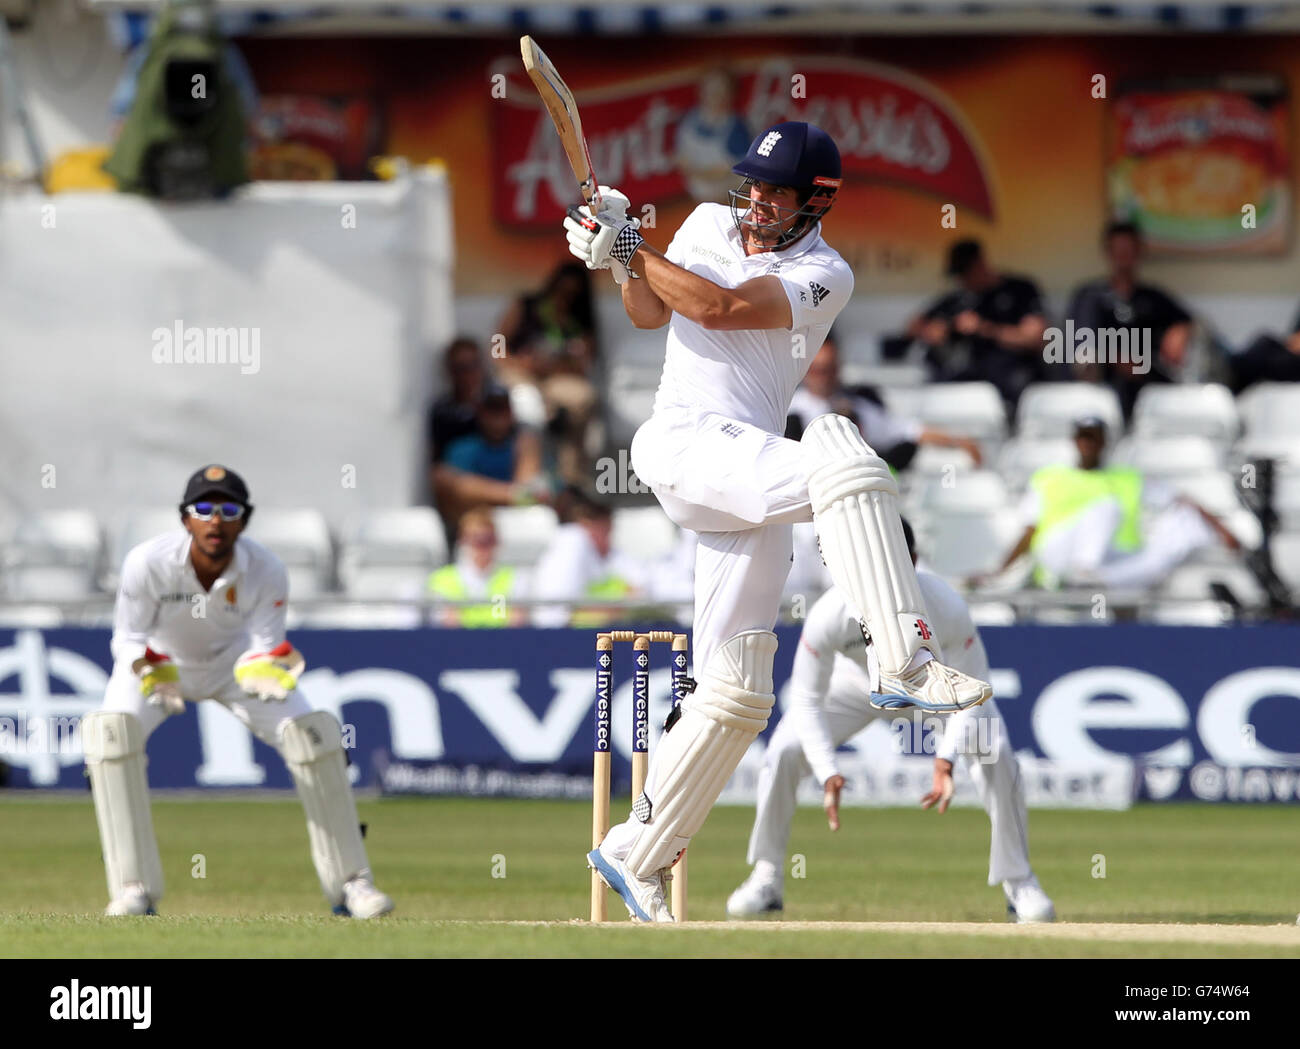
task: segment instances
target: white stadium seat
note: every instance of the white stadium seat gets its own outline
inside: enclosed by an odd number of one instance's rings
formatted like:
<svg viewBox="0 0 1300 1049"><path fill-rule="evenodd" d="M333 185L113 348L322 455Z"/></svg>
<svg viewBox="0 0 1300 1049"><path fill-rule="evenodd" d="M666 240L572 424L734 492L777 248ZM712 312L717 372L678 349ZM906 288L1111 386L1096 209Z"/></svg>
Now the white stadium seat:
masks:
<svg viewBox="0 0 1300 1049"><path fill-rule="evenodd" d="M1209 564L1194 562L1186 563L1174 569L1156 595L1184 599L1208 600L1212 598L1210 587L1213 582L1223 582L1238 600L1247 606L1265 601L1265 596L1253 574L1239 560L1227 563Z"/></svg>
<svg viewBox="0 0 1300 1049"><path fill-rule="evenodd" d="M917 493L919 506L929 513L990 511L1006 507L1010 500L1006 485L998 474L990 470L974 470L953 477L950 482L942 476L929 479L920 487Z"/></svg>
<svg viewBox="0 0 1300 1049"><path fill-rule="evenodd" d="M126 517L118 531L109 568L111 575L115 576L119 573L126 554L138 544L162 534L183 528L177 506L165 508L160 506L132 511Z"/></svg>
<svg viewBox="0 0 1300 1049"><path fill-rule="evenodd" d="M840 381L845 386L871 385L882 389L891 387L917 388L927 384L929 372L923 363L870 363L843 359L840 368Z"/></svg>
<svg viewBox="0 0 1300 1049"><path fill-rule="evenodd" d="M1124 439L1114 446L1111 462L1132 466L1151 478L1175 478L1187 475L1199 475L1218 470L1223 466L1223 448L1204 436L1173 436L1135 435Z"/></svg>
<svg viewBox="0 0 1300 1049"><path fill-rule="evenodd" d="M432 508L420 506L373 510L354 520L346 533L339 559L338 571L340 585L349 597L364 599L413 599L422 595L430 573L448 560L445 530Z"/></svg>
<svg viewBox="0 0 1300 1049"><path fill-rule="evenodd" d="M984 469L956 475L949 479L941 477L928 480L915 494L916 503L908 514L917 533L918 547L928 566L937 573L953 580L995 568L1022 530L1005 484L996 473Z"/></svg>
<svg viewBox="0 0 1300 1049"><path fill-rule="evenodd" d="M291 509L257 508L250 520L247 531L248 536L269 549L283 561L289 576L290 598L309 598L331 589L333 573L333 547L325 517L317 510L310 508Z"/></svg>
<svg viewBox="0 0 1300 1049"><path fill-rule="evenodd" d="M1108 438L1113 441L1123 429L1122 413L1117 395L1110 387L1082 382L1064 382L1060 383L1035 383L1026 388L1019 402L1017 414L1017 429L1020 437L1067 437L1072 434L1074 421L1083 416L1098 416L1106 423Z"/></svg>
<svg viewBox="0 0 1300 1049"><path fill-rule="evenodd" d="M1073 440L1066 438L1023 439L1017 438L1004 445L998 457L997 469L1012 491L1023 491L1034 471L1049 465L1077 465L1078 452Z"/></svg>
<svg viewBox="0 0 1300 1049"><path fill-rule="evenodd" d="M1005 408L996 387L986 382L963 382L959 383L935 383L914 391L915 398L908 416L919 420L930 426L955 434L971 437L983 443L994 444L1001 442L1006 437L1007 425ZM893 391L886 395L887 403L893 408Z"/></svg>
<svg viewBox="0 0 1300 1049"><path fill-rule="evenodd" d="M89 511L67 510L31 514L20 520L4 549L2 582L4 595L14 600L76 600L92 595L96 589L96 579L103 553L103 539L98 518Z"/></svg>
<svg viewBox="0 0 1300 1049"><path fill-rule="evenodd" d="M548 506L537 505L524 507L498 507L492 511L498 538L498 559L503 565L532 565L538 560L559 527L559 520L555 511Z"/></svg>
<svg viewBox="0 0 1300 1049"><path fill-rule="evenodd" d="M1237 404L1248 438L1289 438L1300 441L1300 384L1286 383L1261 383L1250 387L1238 396Z"/></svg>
<svg viewBox="0 0 1300 1049"><path fill-rule="evenodd" d="M1292 591L1300 597L1300 532L1286 532L1274 536L1270 545L1274 566L1278 574Z"/></svg>
<svg viewBox="0 0 1300 1049"><path fill-rule="evenodd" d="M1137 398L1133 418L1134 434L1160 437L1201 436L1223 447L1229 444L1238 436L1241 426L1236 403L1227 387L1220 384L1149 384L1142 389Z"/></svg>
<svg viewBox="0 0 1300 1049"><path fill-rule="evenodd" d="M677 529L659 505L640 507L621 507L613 510L611 546L613 550L638 560L653 561L668 557L675 549L678 539Z"/></svg>

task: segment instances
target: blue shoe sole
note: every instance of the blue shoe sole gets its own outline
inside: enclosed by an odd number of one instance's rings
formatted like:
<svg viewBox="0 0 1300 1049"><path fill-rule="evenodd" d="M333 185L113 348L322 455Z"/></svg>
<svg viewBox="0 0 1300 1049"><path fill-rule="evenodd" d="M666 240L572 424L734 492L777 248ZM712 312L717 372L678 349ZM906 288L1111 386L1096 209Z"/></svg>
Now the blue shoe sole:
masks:
<svg viewBox="0 0 1300 1049"><path fill-rule="evenodd" d="M638 904L625 882L614 867L608 863L597 848L587 854L589 865L598 872L600 876L607 886L619 894L633 915L643 922L651 922L650 918Z"/></svg>

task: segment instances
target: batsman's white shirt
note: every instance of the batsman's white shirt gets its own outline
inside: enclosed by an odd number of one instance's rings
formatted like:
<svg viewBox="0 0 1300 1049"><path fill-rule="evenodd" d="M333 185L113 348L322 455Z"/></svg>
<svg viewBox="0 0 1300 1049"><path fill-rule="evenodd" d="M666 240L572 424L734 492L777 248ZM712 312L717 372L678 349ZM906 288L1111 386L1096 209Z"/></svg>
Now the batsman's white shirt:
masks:
<svg viewBox="0 0 1300 1049"><path fill-rule="evenodd" d="M674 312L669 325L664 368L655 403L655 411L683 407L696 412L714 412L778 435L784 432L790 401L835 319L852 294L855 280L846 262L822 240L820 223L788 250L746 255L729 206L708 203L699 205L678 230L665 254L672 262L723 287L734 288L754 278L770 274L779 277L793 313L791 329L711 331Z"/></svg>
<svg viewBox="0 0 1300 1049"><path fill-rule="evenodd" d="M857 620L838 590L832 587L808 611L795 656L790 684L788 716L793 718L814 776L822 783L837 773L834 742L825 717L825 700L830 691L833 674L860 686L863 709L869 708L868 694L879 691L880 675L876 648L867 645ZM965 602L947 582L922 568L916 574L929 618L947 665L981 680L988 680L989 666L986 651ZM967 726L977 716L997 716L996 706L991 702L944 718L945 732L936 745L936 756L952 761L975 736Z"/></svg>
<svg viewBox="0 0 1300 1049"><path fill-rule="evenodd" d="M121 574L111 646L115 662L129 664L144 655L146 646L171 658L179 668L204 667L227 661L250 649L267 651L284 641L289 579L281 561L263 546L243 536L236 541L232 562L208 591L198 581L190 556L191 536L181 528L135 546L126 557Z"/></svg>
<svg viewBox="0 0 1300 1049"><path fill-rule="evenodd" d="M674 312L668 326L665 362L652 418L640 427L630 449L636 475L652 488L668 516L681 527L700 534L696 557L693 661L698 671L720 643L744 630L773 628L792 554L791 525L812 519L802 449L783 437L789 403L810 362L853 289L853 275L841 257L822 240L820 224L786 250L746 255L728 207L703 203L682 223L666 254L671 262L728 289L769 273L780 280L793 312L791 329L712 331Z"/></svg>

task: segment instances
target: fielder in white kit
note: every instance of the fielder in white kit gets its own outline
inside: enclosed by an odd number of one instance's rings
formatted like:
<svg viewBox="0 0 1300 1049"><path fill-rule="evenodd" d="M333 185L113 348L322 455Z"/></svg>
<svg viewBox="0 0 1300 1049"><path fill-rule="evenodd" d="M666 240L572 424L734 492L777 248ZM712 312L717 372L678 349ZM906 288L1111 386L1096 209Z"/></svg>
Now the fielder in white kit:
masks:
<svg viewBox="0 0 1300 1049"><path fill-rule="evenodd" d="M247 487L237 474L219 465L208 465L190 477L180 509L182 527L140 544L128 553L122 571L111 644L114 664L102 709L84 717L81 730L109 887L108 915L151 915L164 892L163 875L149 807L145 751L148 737L171 714L183 712L185 702L213 700L223 705L259 739L277 749L291 772L307 816L312 858L325 896L336 913L367 919L393 910L392 900L374 886L348 777L339 721L327 711L313 711L295 687L305 661L286 639L287 573L281 561L266 548L240 535L252 514Z"/></svg>
<svg viewBox="0 0 1300 1049"><path fill-rule="evenodd" d="M832 588L812 606L805 621L792 671L788 709L769 740L758 785L757 809L747 859L754 871L727 901L731 917L746 918L783 911L784 865L799 783L811 772L822 786L830 828L838 830L840 795L846 783L837 766L836 750L877 718L898 717L872 707L867 697L880 689L879 658L839 591ZM988 885L1002 884L1010 917L1019 922L1054 921L1055 909L1038 882L1029 860L1026 810L1019 766L994 700L945 718L942 735L934 745L934 784L921 803L945 813L953 792L952 770L959 755L972 778L992 825ZM987 679L990 671L984 646L964 601L945 581L923 569L916 574L935 634L953 666L976 678ZM909 738L915 722L908 717L901 727ZM904 525L910 549L913 537Z"/></svg>
<svg viewBox="0 0 1300 1049"><path fill-rule="evenodd" d="M676 524L699 533L695 572L694 667L698 681L655 753L646 786L627 821L614 829L587 858L639 921L673 921L664 899L666 878L752 741L766 726L773 704L774 626L792 555L792 524L813 519L829 572L878 642L884 688L929 711L949 712L977 705L991 696L989 685L942 664L898 521L896 485L889 470L847 418L828 414L813 420L799 443L782 438L791 398L832 323L853 292L854 277L844 260L821 238L821 223L841 183L840 153L825 131L803 122L784 122L759 134L734 172L745 180L726 205L702 204L685 220L665 254L643 244L624 195L602 186L600 210L574 209L565 223L571 252L592 268L611 268L630 320L641 329L668 327L665 363L652 417L638 430L630 450L634 468Z"/></svg>

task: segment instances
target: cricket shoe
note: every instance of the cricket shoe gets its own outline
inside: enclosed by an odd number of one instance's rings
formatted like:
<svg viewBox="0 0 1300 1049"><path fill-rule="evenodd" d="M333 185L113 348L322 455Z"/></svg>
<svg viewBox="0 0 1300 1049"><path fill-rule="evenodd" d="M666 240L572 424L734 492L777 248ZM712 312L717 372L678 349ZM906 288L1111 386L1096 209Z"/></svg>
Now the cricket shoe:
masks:
<svg viewBox="0 0 1300 1049"><path fill-rule="evenodd" d="M620 859L603 854L597 847L587 854L589 866L597 872L606 885L621 896L633 921L670 923L676 922L665 900L666 879L663 871L658 872L652 879L637 878Z"/></svg>
<svg viewBox="0 0 1300 1049"><path fill-rule="evenodd" d="M874 708L894 710L912 707L935 713L950 713L980 705L992 697L991 685L931 658L897 676L881 676L880 692L884 695L872 695L871 704Z"/></svg>
<svg viewBox="0 0 1300 1049"><path fill-rule="evenodd" d="M157 915L152 902L142 886L138 884L131 884L124 887L122 895L110 903L106 908L104 912L106 916L134 916Z"/></svg>
<svg viewBox="0 0 1300 1049"><path fill-rule="evenodd" d="M1042 889L1035 876L1031 874L1028 878L1003 882L1004 892L1006 896L1009 920L1019 923L1043 923L1054 922L1056 917L1053 902Z"/></svg>
<svg viewBox="0 0 1300 1049"><path fill-rule="evenodd" d="M390 912L395 908L392 899L376 888L369 877L359 876L344 884L344 902L334 908L334 914L361 919L374 918Z"/></svg>
<svg viewBox="0 0 1300 1049"><path fill-rule="evenodd" d="M745 919L771 915L780 915L783 911L782 887L781 882L756 866L747 879L728 898L726 909L728 916L739 919Z"/></svg>

